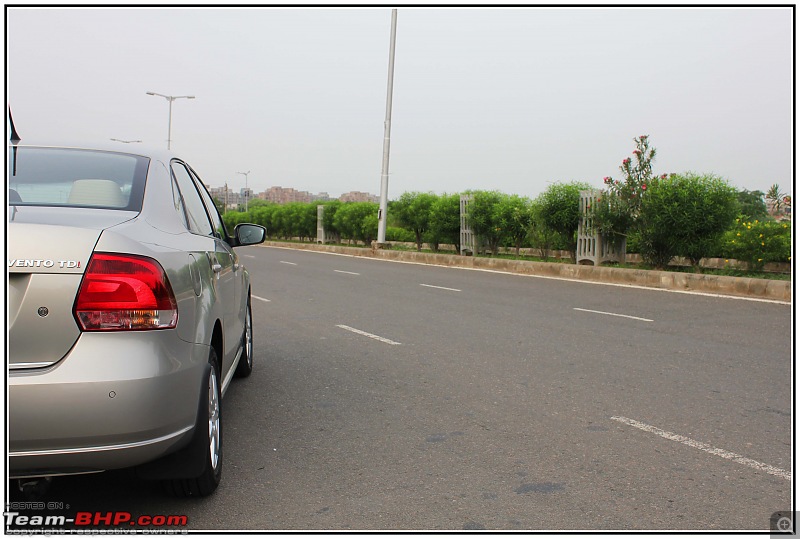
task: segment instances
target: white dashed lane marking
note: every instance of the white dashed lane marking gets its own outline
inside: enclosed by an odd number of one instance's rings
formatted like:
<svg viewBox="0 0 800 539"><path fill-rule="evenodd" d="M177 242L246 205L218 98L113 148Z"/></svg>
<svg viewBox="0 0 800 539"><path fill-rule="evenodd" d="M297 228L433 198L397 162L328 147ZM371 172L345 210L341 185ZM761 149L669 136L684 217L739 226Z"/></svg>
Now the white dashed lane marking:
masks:
<svg viewBox="0 0 800 539"><path fill-rule="evenodd" d="M750 467L787 480L791 481L792 477L791 472L760 462L754 460L732 452L714 447L708 444L701 442L670 432L655 427L626 417L614 416L611 419L657 435L668 440L675 441L700 450Z"/></svg>
<svg viewBox="0 0 800 539"><path fill-rule="evenodd" d="M461 292L463 290L458 289L439 286L424 284L420 284L420 286L431 288L444 290L457 292Z"/></svg>
<svg viewBox="0 0 800 539"><path fill-rule="evenodd" d="M578 311L591 313L611 316L620 317L642 321L647 322L653 322L654 320L627 315L607 312L578 308L574 308L574 310Z"/></svg>
<svg viewBox="0 0 800 539"><path fill-rule="evenodd" d="M353 328L349 326L343 325L337 325L336 327L364 336L368 337L375 340L388 344L393 345L400 345L401 343L393 341L389 339L382 337Z"/></svg>

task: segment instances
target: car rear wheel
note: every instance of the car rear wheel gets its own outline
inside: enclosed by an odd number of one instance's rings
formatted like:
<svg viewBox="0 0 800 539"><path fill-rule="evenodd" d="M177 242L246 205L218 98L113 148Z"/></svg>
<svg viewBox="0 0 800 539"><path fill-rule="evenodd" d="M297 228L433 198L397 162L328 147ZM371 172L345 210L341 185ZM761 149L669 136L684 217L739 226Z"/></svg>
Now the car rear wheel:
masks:
<svg viewBox="0 0 800 539"><path fill-rule="evenodd" d="M205 393L204 397L205 403L199 414L194 436L187 449L192 458L202 459L202 472L195 477L184 479L173 479L165 481L164 485L168 492L176 496L187 497L198 497L207 496L214 492L219 484L221 478L222 464L222 432L221 409L221 390L219 380L219 369L216 352L212 347L209 357L209 367L207 371Z"/></svg>
<svg viewBox="0 0 800 539"><path fill-rule="evenodd" d="M248 295L245 325L242 341L242 354L234 374L236 377L243 378L250 376L253 368L253 339L252 318L251 303L249 293Z"/></svg>

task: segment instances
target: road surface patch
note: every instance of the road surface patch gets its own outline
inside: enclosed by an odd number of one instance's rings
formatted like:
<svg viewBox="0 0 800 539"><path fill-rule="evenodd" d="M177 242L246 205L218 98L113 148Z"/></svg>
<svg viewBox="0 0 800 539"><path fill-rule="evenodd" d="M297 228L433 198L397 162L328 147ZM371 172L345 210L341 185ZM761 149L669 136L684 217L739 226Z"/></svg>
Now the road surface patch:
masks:
<svg viewBox="0 0 800 539"><path fill-rule="evenodd" d="M545 482L543 483L531 483L523 484L514 491L518 494L537 493L550 494L564 490L564 483L557 483Z"/></svg>

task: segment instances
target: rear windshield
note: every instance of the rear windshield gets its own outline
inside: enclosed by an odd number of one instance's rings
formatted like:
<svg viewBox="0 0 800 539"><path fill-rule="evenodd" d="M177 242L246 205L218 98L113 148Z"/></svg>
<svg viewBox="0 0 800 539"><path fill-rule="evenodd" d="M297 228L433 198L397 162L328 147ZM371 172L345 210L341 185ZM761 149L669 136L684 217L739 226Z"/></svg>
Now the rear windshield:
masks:
<svg viewBox="0 0 800 539"><path fill-rule="evenodd" d="M76 149L33 147L10 147L8 157L8 205L55 206L104 208L140 211L142 202L149 159L141 156L111 152Z"/></svg>

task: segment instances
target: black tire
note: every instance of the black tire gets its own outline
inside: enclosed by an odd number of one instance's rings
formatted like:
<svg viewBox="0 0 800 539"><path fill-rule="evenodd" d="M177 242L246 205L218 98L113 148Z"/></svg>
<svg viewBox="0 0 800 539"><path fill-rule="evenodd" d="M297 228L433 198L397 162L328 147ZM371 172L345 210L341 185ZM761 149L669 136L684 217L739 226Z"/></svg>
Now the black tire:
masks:
<svg viewBox="0 0 800 539"><path fill-rule="evenodd" d="M250 293L248 295L246 313L245 327L242 338L242 354L233 375L238 378L245 378L251 375L253 367L253 340L252 317Z"/></svg>
<svg viewBox="0 0 800 539"><path fill-rule="evenodd" d="M170 494L180 497L203 497L212 494L220 483L222 468L222 432L220 372L216 353L212 347L209 356L209 367L206 372L206 386L194 435L189 445L186 449L188 458L197 459L198 469L202 469L201 473L194 477L182 479L171 479L164 481L164 487Z"/></svg>

